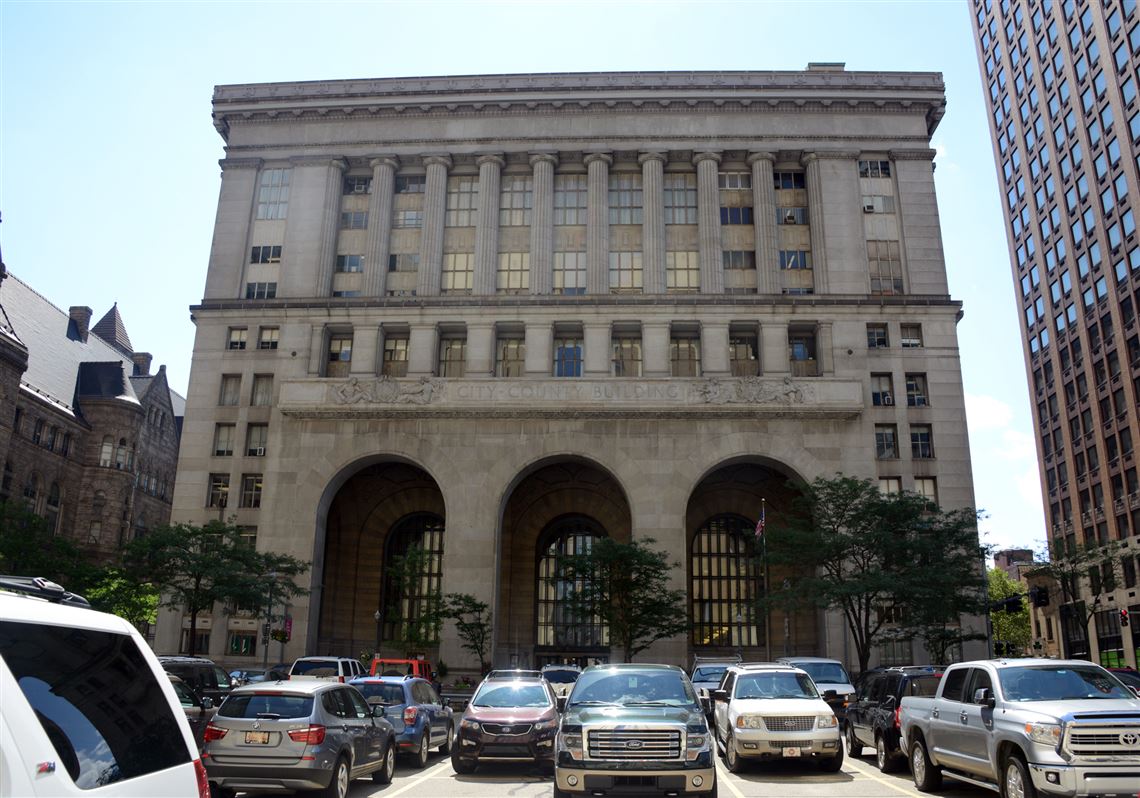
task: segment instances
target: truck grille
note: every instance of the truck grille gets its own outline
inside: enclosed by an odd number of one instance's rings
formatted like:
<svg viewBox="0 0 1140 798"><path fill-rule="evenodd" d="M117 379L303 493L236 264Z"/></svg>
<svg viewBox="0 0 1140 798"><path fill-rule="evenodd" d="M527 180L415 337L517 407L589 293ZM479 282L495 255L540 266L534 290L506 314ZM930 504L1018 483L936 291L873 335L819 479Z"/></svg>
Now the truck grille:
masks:
<svg viewBox="0 0 1140 798"><path fill-rule="evenodd" d="M816 716L763 716L763 720L767 729L772 732L804 732L813 730L815 726Z"/></svg>
<svg viewBox="0 0 1140 798"><path fill-rule="evenodd" d="M1063 746L1075 756L1117 756L1134 757L1140 762L1140 718L1137 722L1093 724L1079 723L1069 726Z"/></svg>
<svg viewBox="0 0 1140 798"><path fill-rule="evenodd" d="M680 730L672 729L653 730L649 729L592 729L587 732L588 750L588 758L593 759L624 760L673 760L680 759L682 755L682 735Z"/></svg>

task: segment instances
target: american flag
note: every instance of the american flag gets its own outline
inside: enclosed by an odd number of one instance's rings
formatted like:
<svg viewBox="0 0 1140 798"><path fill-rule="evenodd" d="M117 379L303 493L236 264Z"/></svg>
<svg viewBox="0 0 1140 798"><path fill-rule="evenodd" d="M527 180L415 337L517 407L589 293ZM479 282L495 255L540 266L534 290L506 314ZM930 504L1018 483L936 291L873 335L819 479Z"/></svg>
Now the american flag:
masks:
<svg viewBox="0 0 1140 798"><path fill-rule="evenodd" d="M762 503L762 508L755 529L755 534L757 538L763 538L765 527L765 508Z"/></svg>

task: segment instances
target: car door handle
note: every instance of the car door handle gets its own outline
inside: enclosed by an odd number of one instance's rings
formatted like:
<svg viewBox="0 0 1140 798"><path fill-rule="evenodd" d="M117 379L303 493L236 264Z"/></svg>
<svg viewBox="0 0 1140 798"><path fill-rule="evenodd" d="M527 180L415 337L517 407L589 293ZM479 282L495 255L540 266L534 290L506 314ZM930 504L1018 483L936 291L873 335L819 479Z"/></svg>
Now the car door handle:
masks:
<svg viewBox="0 0 1140 798"><path fill-rule="evenodd" d="M940 717L940 714L938 709L933 709L931 715L932 713L932 717L936 719Z"/></svg>
<svg viewBox="0 0 1140 798"><path fill-rule="evenodd" d="M960 716L960 722L964 724L968 723L968 717L967 713L963 711Z"/></svg>

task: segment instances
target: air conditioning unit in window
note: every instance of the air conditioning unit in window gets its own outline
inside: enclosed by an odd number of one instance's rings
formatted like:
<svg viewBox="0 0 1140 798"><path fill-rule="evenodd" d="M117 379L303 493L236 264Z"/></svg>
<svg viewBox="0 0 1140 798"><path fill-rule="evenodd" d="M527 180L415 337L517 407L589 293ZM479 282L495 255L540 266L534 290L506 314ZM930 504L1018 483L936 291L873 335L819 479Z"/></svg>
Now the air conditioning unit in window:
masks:
<svg viewBox="0 0 1140 798"><path fill-rule="evenodd" d="M890 394L884 393L881 398L881 403L885 406L889 406L893 405L893 399Z"/></svg>
<svg viewBox="0 0 1140 798"><path fill-rule="evenodd" d="M873 203L863 203L863 213L872 213L875 211L875 207Z"/></svg>
<svg viewBox="0 0 1140 798"><path fill-rule="evenodd" d="M258 447L251 450L254 456L265 456L265 447Z"/></svg>

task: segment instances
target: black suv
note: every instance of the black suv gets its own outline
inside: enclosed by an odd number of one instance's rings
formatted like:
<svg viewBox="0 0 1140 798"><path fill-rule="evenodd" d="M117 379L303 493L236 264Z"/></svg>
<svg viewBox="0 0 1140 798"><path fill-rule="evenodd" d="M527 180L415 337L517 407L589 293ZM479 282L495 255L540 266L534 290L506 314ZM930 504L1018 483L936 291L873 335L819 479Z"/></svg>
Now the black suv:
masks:
<svg viewBox="0 0 1140 798"><path fill-rule="evenodd" d="M177 676L193 689L199 696L211 698L215 706L219 706L231 690L231 678L229 673L209 659L198 657L162 655L157 658L166 672Z"/></svg>
<svg viewBox="0 0 1140 798"><path fill-rule="evenodd" d="M848 757L860 757L865 746L875 746L878 768L884 773L894 771L902 760L899 744L900 732L899 715L901 700L903 696L935 696L942 672L931 666L910 666L871 671L860 677L855 695L846 710L846 746Z"/></svg>

